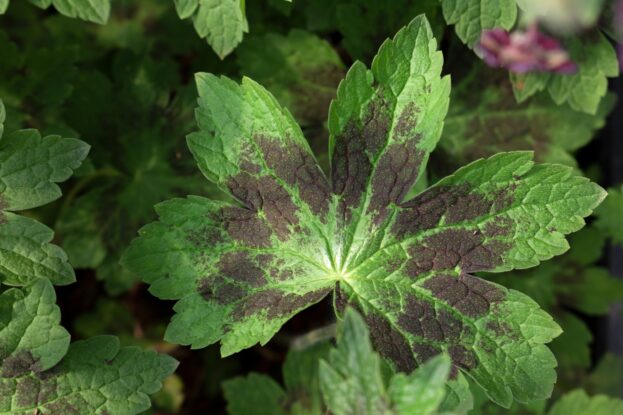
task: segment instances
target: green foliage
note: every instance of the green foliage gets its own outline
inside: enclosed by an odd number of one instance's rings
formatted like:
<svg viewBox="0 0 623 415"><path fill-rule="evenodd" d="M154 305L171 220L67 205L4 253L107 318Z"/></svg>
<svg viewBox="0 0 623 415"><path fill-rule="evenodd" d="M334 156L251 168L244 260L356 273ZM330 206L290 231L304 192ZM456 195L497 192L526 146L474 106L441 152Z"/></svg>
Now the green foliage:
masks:
<svg viewBox="0 0 623 415"><path fill-rule="evenodd" d="M336 89L345 72L344 66L337 53L328 42L308 32L293 29L286 37L272 33L262 36L251 37L237 50L237 57L242 74L251 78L264 86L279 100L280 104L289 109L303 127L323 123L326 119L329 103L334 97Z"/></svg>
<svg viewBox="0 0 623 415"><path fill-rule="evenodd" d="M583 321L571 314L568 310L575 310L586 315L597 316L607 314L611 305L623 299L623 282L609 274L608 270L595 264L601 257L605 241L605 236L594 227L587 227L570 238L571 250L564 255L538 268L497 275L487 275L487 278L508 287L523 292L533 298L545 309L554 314L556 321L562 326L564 333L551 344L560 366L560 373L563 378L576 376L578 370L587 370L590 365L590 351L589 346L593 338L591 333Z"/></svg>
<svg viewBox="0 0 623 415"><path fill-rule="evenodd" d="M613 399L603 395L599 395L590 397L582 390L576 390L564 396L558 401L554 405L548 413L548 415L578 415L582 414L605 415L609 415L623 412L623 402L619 399Z"/></svg>
<svg viewBox="0 0 623 415"><path fill-rule="evenodd" d="M372 331L375 348L399 370L410 371L441 351L449 353L455 367L473 378L500 405L548 398L555 380L555 358L544 345L561 333L558 325L527 296L469 275L477 271L502 271L532 267L569 249L564 235L581 229L584 219L605 196L604 190L560 165L533 164L531 152L502 153L466 166L405 203L403 199L420 174L440 136L450 91L449 79L440 77L442 58L426 19L419 17L382 46L369 71L362 63L355 63L341 83L329 114L332 184L327 183L293 117L261 86L245 77L240 85L227 78L198 74L199 106L196 119L201 130L188 136L188 144L203 174L239 201L239 205L192 196L157 205L160 221L144 227L123 258L125 265L151 285L150 292L161 298L179 300L165 337L170 342L202 347L220 341L223 357L258 343L264 344L297 312L316 303L334 289L338 314L349 304L361 312ZM465 381L461 374L451 385Z"/></svg>
<svg viewBox="0 0 623 415"><path fill-rule="evenodd" d="M445 384L450 374L451 362L447 356L442 355L429 360L409 375L401 373L392 375L390 379L385 379L380 356L373 350L368 330L362 317L349 308L345 314L341 332L338 336L337 347L330 352L328 358L320 362L320 384L323 396L330 412L337 415L374 414L420 414L424 415L437 413L446 393Z"/></svg>
<svg viewBox="0 0 623 415"><path fill-rule="evenodd" d="M319 360L327 356L330 346L328 342L320 342L301 350L291 349L286 358L283 368L284 388L270 377L260 374L252 373L247 376L230 379L223 383L223 388L228 404L228 414L233 415L245 415L250 413L272 415L286 414L311 415L319 415L324 414L318 374Z"/></svg>
<svg viewBox="0 0 623 415"><path fill-rule="evenodd" d="M32 4L43 9L53 6L60 13L65 16L101 24L106 24L110 13L110 0L29 0ZM9 0L2 0L0 3L0 15L5 12L9 4Z"/></svg>
<svg viewBox="0 0 623 415"><path fill-rule="evenodd" d="M2 347L0 351L0 376L10 377L12 373L21 368L39 371L47 370L58 363L68 350L71 335L60 325L60 309L55 305L56 297L52 284L47 279L39 279L28 286L21 288L12 288L0 294L0 336Z"/></svg>
<svg viewBox="0 0 623 415"><path fill-rule="evenodd" d="M208 43L213 49L218 56L222 59L231 53L242 40L244 34L248 32L248 23L245 14L245 4L244 0L174 0L175 6L178 14L180 18L184 19L192 17L194 26L197 33L201 38L205 38Z"/></svg>
<svg viewBox="0 0 623 415"><path fill-rule="evenodd" d="M517 102L522 102L539 91L546 91L557 105L568 104L572 109L590 114L596 114L602 100L607 92L608 78L618 76L619 72L618 60L614 49L606 36L600 33L594 33L581 37L573 37L566 40L565 45L569 52L572 60L578 64L579 68L577 74L567 75L541 72L543 73L512 74L511 77Z"/></svg>
<svg viewBox="0 0 623 415"><path fill-rule="evenodd" d="M594 136L596 131L604 126L606 116L614 108L615 99L613 95L607 95L601 100L597 113L593 115L572 110L567 104L557 105L547 95L539 94L518 105L515 101L510 83L507 78L500 78L501 72L489 70L480 64L463 80L453 88L451 103L440 145L444 152L452 156L455 165L459 165L503 151L516 150L534 150L536 160L544 162L559 163L576 167L577 163L573 156L574 152L588 143Z"/></svg>
<svg viewBox="0 0 623 415"><path fill-rule="evenodd" d="M598 217L594 225L617 244L623 247L623 187L619 188L612 188L608 190L608 196L600 207L596 210L595 215Z"/></svg>
<svg viewBox="0 0 623 415"><path fill-rule="evenodd" d="M75 278L73 270L67 262L67 256L58 246L50 244L53 237L52 230L33 219L12 213L12 212L41 206L61 197L61 192L57 183L65 181L80 164L89 151L89 146L84 142L74 139L51 136L42 138L37 130L20 130L0 138L0 282L9 285L19 286L26 285L41 277L50 279L54 284L63 285L73 282Z"/></svg>
<svg viewBox="0 0 623 415"><path fill-rule="evenodd" d="M448 24L455 25L455 29L458 36L464 43L471 47L480 39L480 35L483 30L498 28L509 29L513 27L517 18L517 9L516 0L440 0L443 8L443 14Z"/></svg>
<svg viewBox="0 0 623 415"><path fill-rule="evenodd" d="M59 364L49 371L40 372L24 361L15 364L9 371L5 369L0 377L0 413L13 415L39 413L49 414L72 413L107 413L123 415L136 414L149 408L150 404L147 394L155 393L161 386L161 381L175 370L177 364L175 360L165 355L159 355L152 351L143 351L134 347L120 348L117 339L111 336L98 336L87 340L75 342L70 345L67 354Z"/></svg>
<svg viewBox="0 0 623 415"><path fill-rule="evenodd" d="M442 355L430 360L409 375L402 373L392 374L381 358L373 349L365 322L355 311L349 310L344 316L337 339L337 346L333 348L326 342L320 342L301 350L289 350L283 369L285 390L269 376L252 373L244 378L236 378L226 381L223 386L228 403L228 412L232 415L241 415L250 413L267 414L297 414L320 415L329 412L336 415L359 414L437 414L442 407L447 390L445 386L451 371L451 360L446 356ZM443 413L464 414L471 404L469 400L462 407Z"/></svg>

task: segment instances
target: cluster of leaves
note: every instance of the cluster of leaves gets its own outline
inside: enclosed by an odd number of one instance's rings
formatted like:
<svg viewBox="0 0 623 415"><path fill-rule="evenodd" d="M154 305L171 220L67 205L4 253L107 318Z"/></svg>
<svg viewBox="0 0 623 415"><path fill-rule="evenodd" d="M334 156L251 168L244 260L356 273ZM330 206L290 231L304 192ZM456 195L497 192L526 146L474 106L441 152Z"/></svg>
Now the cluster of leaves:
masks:
<svg viewBox="0 0 623 415"><path fill-rule="evenodd" d="M0 137L0 239L2 247L0 259L0 281L4 286L0 296L0 413L13 414L40 413L96 413L135 414L148 408L150 404L148 395L159 390L161 380L173 372L178 363L168 356L129 347L121 348L115 336L97 336L70 344L70 335L60 324L60 310L57 305L54 286L72 283L75 279L73 269L67 262L67 256L58 246L49 244L53 237L53 231L34 219L14 213L46 204L62 196L57 183L67 180L88 154L89 146L81 141L56 135L42 137L36 129L18 131ZM5 122L4 106L0 103L0 123Z"/></svg>
<svg viewBox="0 0 623 415"><path fill-rule="evenodd" d="M534 8L533 0L395 1L388 5L363 0L271 1L261 5L235 0L161 0L148 5L138 0L111 6L109 0L30 1L41 8L53 6L60 14L106 25L85 25L14 0L0 30L0 94L7 105L0 108L0 216L0 394L0 413L137 413L149 407L148 395L164 388L153 400L171 413L179 409L183 394L174 359L144 349L177 350L171 343L201 348L220 342L222 357L270 341L294 315L330 296L338 323L337 346L325 340L288 353L283 369L283 386L261 373L224 382L230 414L425 414L502 413L559 414L621 412L621 401L606 397L623 379L600 385L601 371L622 363L609 356L592 372L591 333L584 316L604 316L612 303L623 299L623 286L600 263L606 241L623 244L623 189L610 189L594 223L566 241L565 235L579 230L606 193L582 176L575 155L604 124L616 101L607 91L607 78L618 75L613 47L596 28L564 40L580 71L573 76L538 73L511 76L482 66L471 50L484 28L513 28L520 14ZM74 269L93 269L111 295L124 295L120 300L100 299L91 313L75 317L70 331L82 340L70 343L70 333L61 326L54 286L74 282ZM169 326L160 319L145 332L125 305L136 293L125 294L141 278L157 298L177 301ZM76 171L61 202L20 215L13 213L47 204L61 196L59 184ZM443 58L437 46L444 36L450 48L445 69L454 79L442 75ZM186 143L207 183L199 177L183 139L195 126ZM227 364L208 356L212 373ZM59 246L52 244L53 231L34 217L54 225ZM587 27L596 20L596 12L581 17ZM457 38L443 29L454 24ZM192 118L196 91L200 104ZM218 55L208 52L203 37ZM9 3L0 1L0 15Z"/></svg>

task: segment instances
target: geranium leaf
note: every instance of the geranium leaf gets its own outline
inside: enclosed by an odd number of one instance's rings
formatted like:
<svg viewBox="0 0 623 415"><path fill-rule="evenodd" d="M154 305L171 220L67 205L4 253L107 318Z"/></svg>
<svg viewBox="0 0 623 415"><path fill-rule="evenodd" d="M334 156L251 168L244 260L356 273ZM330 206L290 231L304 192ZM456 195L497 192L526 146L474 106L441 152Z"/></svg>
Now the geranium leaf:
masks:
<svg viewBox="0 0 623 415"><path fill-rule="evenodd" d="M144 228L124 256L123 263L151 285L150 289L157 297L180 300L166 336L171 341L200 348L219 341L224 357L259 342L264 345L293 314L321 300L333 289L338 315L349 304L358 310L371 329L373 346L399 370L410 371L443 351L453 359L452 377L456 386L466 382L459 371L473 378L495 402L505 406L549 397L555 380L555 359L545 344L561 333L558 325L527 296L470 275L479 271L502 271L531 267L569 249L564 235L578 230L605 195L604 190L562 165L534 164L531 152L502 153L470 164L407 201L403 199L422 172L440 136L448 105L449 79L440 77L442 59L426 19L419 17L382 46L369 71L362 63L355 63L340 86L329 116L332 174L329 186L294 119L266 90L246 77L241 84L207 74L198 74L199 106L196 115L199 131L188 136L188 144L203 174L235 199L235 204L191 196L157 205L160 220Z"/></svg>

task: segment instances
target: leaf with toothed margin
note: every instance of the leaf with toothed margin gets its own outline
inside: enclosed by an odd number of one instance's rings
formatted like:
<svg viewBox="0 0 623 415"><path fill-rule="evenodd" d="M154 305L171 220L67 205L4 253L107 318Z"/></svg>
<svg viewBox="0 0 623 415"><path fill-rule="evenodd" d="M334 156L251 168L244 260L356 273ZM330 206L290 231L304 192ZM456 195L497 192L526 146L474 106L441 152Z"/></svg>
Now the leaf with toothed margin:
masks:
<svg viewBox="0 0 623 415"><path fill-rule="evenodd" d="M160 389L162 380L175 370L177 362L169 356L150 351L144 351L136 347L120 347L117 338L112 336L97 336L89 339L72 343L66 355L59 364L44 372L29 370L0 375L0 414L23 415L38 413L43 414L101 414L130 415L140 413L150 407L149 395L154 393Z"/></svg>
<svg viewBox="0 0 623 415"><path fill-rule="evenodd" d="M60 14L68 17L75 18L104 25L107 21L110 13L110 0L30 0L30 2L43 9L47 8L52 4Z"/></svg>
<svg viewBox="0 0 623 415"><path fill-rule="evenodd" d="M54 233L46 226L32 219L17 215L11 212L37 207L50 202L59 197L61 193L58 183L66 180L81 163L90 149L83 141L55 136L42 138L36 130L21 130L3 137L0 144L0 283L16 286L25 285L38 278L47 278L55 284L60 285L69 284L75 280L74 271L68 263L66 254L57 246L50 244Z"/></svg>
<svg viewBox="0 0 623 415"><path fill-rule="evenodd" d="M70 335L60 324L60 309L55 305L56 297L52 284L47 279L39 279L32 284L21 289L15 288L10 289L0 294L0 377L7 377L20 371L41 371L49 369L60 361L67 351L70 340Z"/></svg>
<svg viewBox="0 0 623 415"><path fill-rule="evenodd" d="M442 58L425 17L419 17L382 46L369 71L362 63L355 63L340 86L329 116L332 183L326 180L295 121L266 90L246 77L240 83L206 74L198 74L199 106L196 115L199 131L188 136L188 144L202 173L236 200L235 204L191 196L157 205L160 220L143 228L124 256L123 263L151 285L150 292L161 298L178 300L166 339L198 348L220 341L225 356L258 343L265 344L291 316L321 300L333 289L338 315L348 304L360 311L371 330L373 346L399 370L409 372L444 351L453 359L452 385L465 385L464 373L475 380L494 401L504 406L549 397L555 380L555 359L545 344L561 333L559 326L527 296L470 275L481 270L494 272L531 267L569 248L564 235L578 230L606 193L598 186L574 174L570 167L534 163L530 152L503 153L474 162L406 201L406 194L419 177L440 136L448 105L449 79L441 77Z"/></svg>
<svg viewBox="0 0 623 415"><path fill-rule="evenodd" d="M379 414L392 415L423 414L437 414L446 393L445 385L451 370L451 361L447 356L441 355L430 360L408 376L402 373L394 374L387 380L382 371L382 362L379 355L373 350L368 331L363 319L353 309L348 309L345 314L335 349L331 350L327 359L321 361L319 370L321 391L329 411L336 415L374 415Z"/></svg>
<svg viewBox="0 0 623 415"><path fill-rule="evenodd" d="M175 7L180 18L184 19L192 17L195 29L198 35L206 40L218 56L222 59L229 55L242 40L244 33L248 33L248 23L245 14L245 6L244 0L174 0Z"/></svg>
<svg viewBox="0 0 623 415"><path fill-rule="evenodd" d="M615 94L609 94L602 100L595 115L575 111L567 105L557 105L545 94L540 94L520 104L516 102L508 76L504 72L487 70L483 65L476 65L464 80L452 89L451 103L440 144L445 154L450 155L452 165L461 165L481 157L487 157L501 151L533 150L537 161L563 164L577 167L577 162L573 156L574 152L588 143L605 124L606 117L614 107L616 100Z"/></svg>
<svg viewBox="0 0 623 415"><path fill-rule="evenodd" d="M443 13L447 23L455 25L456 34L466 44L471 47L478 41L483 30L498 28L509 29L514 26L517 18L517 6L515 0L440 0L442 5Z"/></svg>

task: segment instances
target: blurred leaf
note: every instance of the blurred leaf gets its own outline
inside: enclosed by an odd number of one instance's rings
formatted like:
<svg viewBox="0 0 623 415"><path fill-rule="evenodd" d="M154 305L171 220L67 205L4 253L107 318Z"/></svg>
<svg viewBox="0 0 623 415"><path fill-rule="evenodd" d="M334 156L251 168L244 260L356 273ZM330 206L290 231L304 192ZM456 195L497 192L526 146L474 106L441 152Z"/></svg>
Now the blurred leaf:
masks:
<svg viewBox="0 0 623 415"><path fill-rule="evenodd" d="M544 73L511 74L515 96L520 104L538 91L546 90L557 105L566 103L574 110L591 114L597 114L602 100L607 93L608 83L608 78L618 76L619 72L618 60L614 49L608 39L602 33L595 33L582 37L570 37L565 43L572 60L578 64L579 68L578 73L572 75Z"/></svg>
<svg viewBox="0 0 623 415"><path fill-rule="evenodd" d="M533 150L538 161L564 164L576 167L577 163L572 154L576 150L587 144L594 136L596 131L604 126L606 117L613 107L615 100L614 95L607 95L601 102L596 116L575 111L567 105L557 105L547 96L540 94L518 105L513 97L511 86L507 79L496 76L499 71L492 71L480 65L473 70L471 75L453 88L450 108L440 145L445 151L456 159L455 164L459 165L503 151L520 150Z"/></svg>
<svg viewBox="0 0 623 415"><path fill-rule="evenodd" d="M335 96L338 84L345 74L345 68L338 55L328 42L310 33L295 29L286 36L271 33L260 37L249 37L236 53L242 74L251 78L260 83L273 93L282 105L290 109L299 123L303 126L323 123L326 119L330 102Z"/></svg>
<svg viewBox="0 0 623 415"><path fill-rule="evenodd" d="M565 395L555 403L548 413L548 415L610 415L623 413L623 400L610 398L604 395L598 395L590 397L582 390L576 390Z"/></svg>
<svg viewBox="0 0 623 415"><path fill-rule="evenodd" d="M320 385L324 399L330 412L336 415L419 414L424 415L437 413L446 393L445 385L450 373L451 365L450 359L444 355L433 358L422 365L409 375L402 373L394 374L387 385L382 375L380 356L373 350L367 327L361 316L351 309L347 309L337 340L337 347L331 351L327 359L320 362Z"/></svg>
<svg viewBox="0 0 623 415"><path fill-rule="evenodd" d="M290 350L283 367L284 389L269 376L253 373L245 377L240 377L228 380L223 383L223 388L228 404L228 411L230 415L264 414L269 415L287 414L300 415L320 415L324 413L321 400L318 373L319 360L327 356L330 346L329 342L320 342L302 350Z"/></svg>
<svg viewBox="0 0 623 415"><path fill-rule="evenodd" d="M623 186L620 187L608 189L608 196L599 208L594 212L597 219L594 225L617 244L623 247Z"/></svg>

